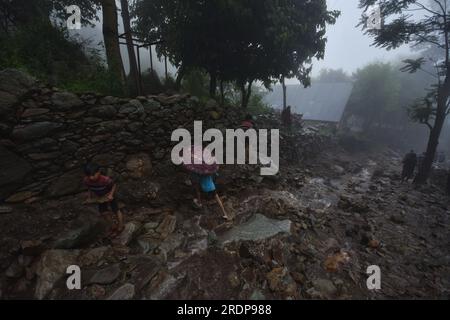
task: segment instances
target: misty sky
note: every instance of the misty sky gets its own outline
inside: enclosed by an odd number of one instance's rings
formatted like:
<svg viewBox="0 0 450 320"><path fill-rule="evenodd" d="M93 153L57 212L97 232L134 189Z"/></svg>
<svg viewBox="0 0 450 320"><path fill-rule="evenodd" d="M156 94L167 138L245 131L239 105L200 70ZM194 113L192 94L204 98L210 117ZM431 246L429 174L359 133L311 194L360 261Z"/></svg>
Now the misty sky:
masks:
<svg viewBox="0 0 450 320"><path fill-rule="evenodd" d="M341 14L335 25L328 26L327 35L328 41L324 60L314 62L313 75L317 75L322 68L342 69L351 73L371 62L376 61L386 61L395 60L410 53L409 47L404 47L391 51L371 46L372 40L369 36L364 35L360 28L356 28L362 11L358 7L358 0L327 0L328 5L330 10L340 10ZM91 40L93 45L102 41L102 36L101 23L97 23L96 28L83 28L80 33L83 37ZM148 70L150 65L149 60L149 52L145 49L141 49L141 66L142 70ZM122 46L122 53L127 73L128 71L127 53L125 46ZM156 68L161 77L164 73L164 68L162 63L154 62ZM287 83L294 84L299 82L294 78ZM172 74L177 71L173 68L168 69ZM120 30L123 30L122 25L119 25ZM120 12L119 14L119 20L121 24Z"/></svg>
<svg viewBox="0 0 450 320"><path fill-rule="evenodd" d="M393 60L410 52L409 47L404 47L391 51L371 46L373 40L368 36L364 35L360 27L356 28L362 11L358 7L358 0L327 0L328 6L330 10L340 10L341 14L335 25L329 26L327 32L328 41L324 60L314 63L314 73L316 73L322 68L326 68L343 69L348 72L352 72L368 63L378 60Z"/></svg>

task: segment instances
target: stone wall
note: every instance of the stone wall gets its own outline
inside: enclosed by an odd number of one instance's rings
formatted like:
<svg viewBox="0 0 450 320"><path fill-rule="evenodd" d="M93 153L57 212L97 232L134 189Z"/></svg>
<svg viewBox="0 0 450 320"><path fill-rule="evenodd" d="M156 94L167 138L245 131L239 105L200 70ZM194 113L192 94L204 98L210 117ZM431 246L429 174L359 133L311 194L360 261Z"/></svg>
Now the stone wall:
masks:
<svg viewBox="0 0 450 320"><path fill-rule="evenodd" d="M43 85L21 72L11 69L0 71L0 164L2 169L0 175L0 202L15 192L12 202L19 201L45 191L48 196L58 196L76 192L80 186L81 166L91 160L111 169L118 175L127 177L139 174L139 170L148 170L152 161L169 160L171 145L171 132L178 127L192 128L194 120L203 120L206 127L213 127L221 129L237 127L243 115L240 110L231 108L225 111L213 102L201 105L197 98L186 95L137 97L136 99L126 99L89 93L78 95Z"/></svg>

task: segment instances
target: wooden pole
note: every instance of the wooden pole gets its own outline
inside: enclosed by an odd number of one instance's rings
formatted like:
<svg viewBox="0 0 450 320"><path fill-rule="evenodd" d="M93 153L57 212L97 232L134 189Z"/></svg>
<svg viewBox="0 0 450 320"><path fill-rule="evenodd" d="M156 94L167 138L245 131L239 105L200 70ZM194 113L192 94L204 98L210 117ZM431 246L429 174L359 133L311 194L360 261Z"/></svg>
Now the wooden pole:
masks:
<svg viewBox="0 0 450 320"><path fill-rule="evenodd" d="M165 72L166 82L168 78L168 70L167 61L167 57L165 54Z"/></svg>
<svg viewBox="0 0 450 320"><path fill-rule="evenodd" d="M150 60L150 67L152 74L153 72L153 59L152 48L153 47L149 46Z"/></svg>
<svg viewBox="0 0 450 320"><path fill-rule="evenodd" d="M141 47L137 46L137 54L138 66L138 70L139 86L139 91L141 95L142 93L142 82L141 69L140 52L140 48Z"/></svg>

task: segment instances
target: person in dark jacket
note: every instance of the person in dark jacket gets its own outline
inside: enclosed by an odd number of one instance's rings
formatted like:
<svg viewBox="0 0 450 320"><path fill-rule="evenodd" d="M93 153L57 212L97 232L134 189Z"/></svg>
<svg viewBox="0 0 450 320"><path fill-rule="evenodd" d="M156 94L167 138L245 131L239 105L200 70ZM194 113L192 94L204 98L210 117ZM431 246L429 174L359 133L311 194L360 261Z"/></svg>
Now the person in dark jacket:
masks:
<svg viewBox="0 0 450 320"><path fill-rule="evenodd" d="M417 157L416 153L412 150L404 157L402 164L403 163L402 177L401 180L403 182L413 178L414 173L417 163Z"/></svg>
<svg viewBox="0 0 450 320"><path fill-rule="evenodd" d="M450 197L450 170L449 168L447 175L447 187L446 185L447 189L447 195L449 195Z"/></svg>

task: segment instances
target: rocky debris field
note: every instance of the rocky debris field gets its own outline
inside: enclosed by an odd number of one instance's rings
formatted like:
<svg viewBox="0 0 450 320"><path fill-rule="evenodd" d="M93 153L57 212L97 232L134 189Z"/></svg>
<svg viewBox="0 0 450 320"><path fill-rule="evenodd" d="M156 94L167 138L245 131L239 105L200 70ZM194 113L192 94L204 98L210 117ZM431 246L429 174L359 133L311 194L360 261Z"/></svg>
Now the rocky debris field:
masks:
<svg viewBox="0 0 450 320"><path fill-rule="evenodd" d="M197 210L193 204L194 190L188 173L169 162L171 130L203 118L209 127L237 128L243 115L210 103L203 105L193 96L152 96L124 99L89 94L75 95L39 84L20 72L7 70L0 73L0 93L0 199L0 299L350 299L449 298L449 222L448 199L441 187L441 179L434 177L431 184L420 188L399 182L401 157L389 149L354 152L323 132L332 130L310 126L303 128L297 120L291 133L281 132L280 149L280 173L275 176L262 177L258 166L222 166L216 181L226 209L235 217L231 223L223 220L217 205L212 202ZM125 217L126 229L115 239L106 238L109 225L99 217L94 205L82 205L84 198L80 165L89 159L99 162L118 183L117 197ZM66 269L70 264L81 267L81 290L68 290ZM381 290L367 290L367 267L377 264L381 271ZM278 114L258 116L258 128L279 128L280 124Z"/></svg>
<svg viewBox="0 0 450 320"><path fill-rule="evenodd" d="M120 200L126 219L126 227L122 234L111 241L103 236L107 227L97 214L95 208L80 205L84 195L78 194L51 200L14 204L11 212L0 214L1 242L1 298L74 299L258 299L449 299L449 227L448 200L441 189L432 184L420 189L399 182L400 157L392 151L360 154L350 153L333 144L327 151L310 163L299 166L283 166L279 176L262 178L254 166L223 166L218 179L219 191L227 208L235 218L232 223L221 219L219 208L212 203L199 210L192 205L193 192L188 174L168 164L157 165L150 176L123 182L120 186ZM82 272L82 290L68 290L66 286L66 267L73 264L80 265ZM367 290L367 266L376 265L381 268L381 290ZM130 189L137 192L121 192Z"/></svg>

